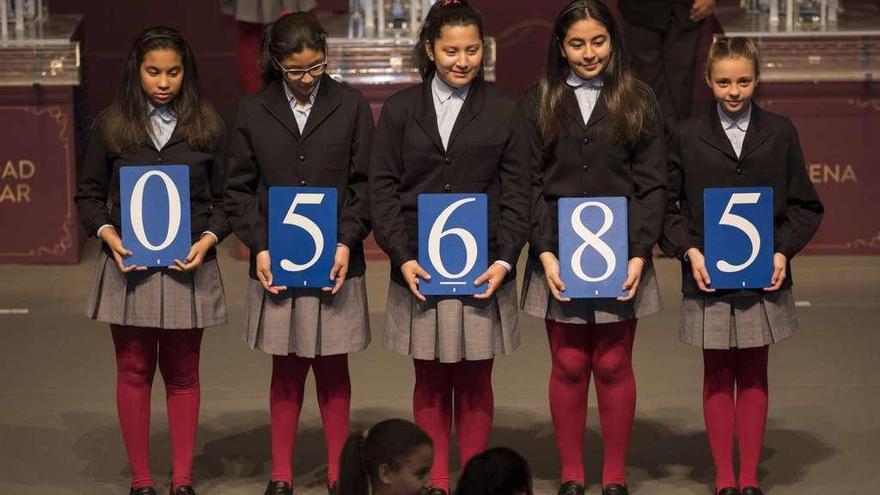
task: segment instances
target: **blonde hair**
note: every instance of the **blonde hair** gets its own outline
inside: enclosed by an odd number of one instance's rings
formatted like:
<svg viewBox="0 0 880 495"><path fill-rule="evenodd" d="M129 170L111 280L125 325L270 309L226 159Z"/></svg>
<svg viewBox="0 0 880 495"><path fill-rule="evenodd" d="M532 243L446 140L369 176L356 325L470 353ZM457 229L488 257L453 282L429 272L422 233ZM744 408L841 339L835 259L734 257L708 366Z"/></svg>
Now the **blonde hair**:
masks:
<svg viewBox="0 0 880 495"><path fill-rule="evenodd" d="M745 59L751 62L753 66L756 79L760 76L760 57L758 45L751 38L741 37L722 37L716 39L710 48L705 68L705 75L707 79L711 79L712 68L715 62L724 59Z"/></svg>

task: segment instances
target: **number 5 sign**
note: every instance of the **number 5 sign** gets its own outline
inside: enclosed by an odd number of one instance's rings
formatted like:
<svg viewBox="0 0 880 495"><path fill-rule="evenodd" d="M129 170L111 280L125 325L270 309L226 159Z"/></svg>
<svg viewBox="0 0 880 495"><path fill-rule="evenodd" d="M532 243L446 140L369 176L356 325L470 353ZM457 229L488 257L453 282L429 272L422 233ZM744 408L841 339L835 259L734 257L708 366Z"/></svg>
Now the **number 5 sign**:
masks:
<svg viewBox="0 0 880 495"><path fill-rule="evenodd" d="M160 166L125 166L120 168L121 225L123 245L133 253L124 263L149 267L173 265L175 259L183 261L191 248L189 167L184 165L164 165Z"/></svg>
<svg viewBox="0 0 880 495"><path fill-rule="evenodd" d="M621 288L626 278L628 258L628 242L627 199L623 197L593 197L589 198L560 198L558 202L558 219L560 276L566 287L564 296L574 298L607 298L625 295Z"/></svg>
<svg viewBox="0 0 880 495"><path fill-rule="evenodd" d="M485 292L485 284L475 287L474 280L485 271L488 265L488 254L487 199L485 194L420 194L418 198L418 227L419 263L431 276L431 281L420 280L420 291L425 295L470 295Z"/></svg>
<svg viewBox="0 0 880 495"><path fill-rule="evenodd" d="M704 190L704 234L706 267L712 282L711 287L718 289L762 288L769 286L773 271L772 261L774 240L773 235L773 189L769 187L752 187L748 188L708 188Z"/></svg>
<svg viewBox="0 0 880 495"><path fill-rule="evenodd" d="M337 240L337 192L335 188L315 188L274 186L269 188L269 247L273 285L280 285L292 288L317 288L332 286L329 276L334 263Z"/></svg>

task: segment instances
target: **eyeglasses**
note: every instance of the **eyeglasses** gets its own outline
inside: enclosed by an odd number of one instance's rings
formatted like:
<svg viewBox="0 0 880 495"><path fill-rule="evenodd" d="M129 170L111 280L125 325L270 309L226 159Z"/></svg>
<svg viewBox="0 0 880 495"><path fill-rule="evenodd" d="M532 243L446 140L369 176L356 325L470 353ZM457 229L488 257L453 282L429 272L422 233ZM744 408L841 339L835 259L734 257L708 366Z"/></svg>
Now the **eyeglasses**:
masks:
<svg viewBox="0 0 880 495"><path fill-rule="evenodd" d="M277 59L273 57L274 61L283 74L286 79L290 81L298 81L302 79L307 72L311 76L316 78L320 76L326 71L327 65L327 60L325 56L325 61L305 69L286 69Z"/></svg>

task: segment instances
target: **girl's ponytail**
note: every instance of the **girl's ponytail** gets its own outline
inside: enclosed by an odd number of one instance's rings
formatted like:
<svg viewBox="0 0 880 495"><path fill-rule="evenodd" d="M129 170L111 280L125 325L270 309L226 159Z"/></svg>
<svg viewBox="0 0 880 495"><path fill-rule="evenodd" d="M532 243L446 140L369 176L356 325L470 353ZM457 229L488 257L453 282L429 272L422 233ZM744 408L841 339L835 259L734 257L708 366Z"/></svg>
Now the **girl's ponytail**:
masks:
<svg viewBox="0 0 880 495"><path fill-rule="evenodd" d="M340 458L340 475L337 485L336 495L369 495L370 491L369 483L370 485L369 475L364 458L364 448L366 433L357 432L350 434L345 443Z"/></svg>

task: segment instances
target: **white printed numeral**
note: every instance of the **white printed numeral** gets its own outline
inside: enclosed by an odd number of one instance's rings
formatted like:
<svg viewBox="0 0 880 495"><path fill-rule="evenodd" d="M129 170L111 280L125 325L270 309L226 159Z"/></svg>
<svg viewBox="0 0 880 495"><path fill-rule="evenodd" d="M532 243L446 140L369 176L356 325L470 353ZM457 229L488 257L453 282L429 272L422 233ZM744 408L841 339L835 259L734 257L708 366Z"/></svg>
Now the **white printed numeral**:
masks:
<svg viewBox="0 0 880 495"><path fill-rule="evenodd" d="M430 261L439 274L447 279L455 279L460 278L471 271L476 262L478 251L476 239L470 232L462 228L452 228L444 231L445 224L454 211L465 204L476 201L476 198L464 198L451 204L442 211L433 224L428 237L428 248ZM460 238L465 248L466 260L464 268L455 274L449 272L444 265L440 250L441 240L448 235L453 235Z"/></svg>
<svg viewBox="0 0 880 495"><path fill-rule="evenodd" d="M281 259L280 264L281 268L289 272L296 272L305 270L317 263L323 251L324 245L324 237L319 227L310 219L295 212L296 205L318 205L322 203L325 195L322 193L297 193L294 198L283 223L289 225L300 227L310 235L315 245L315 249L314 253L309 261L303 264L298 264L288 259Z"/></svg>
<svg viewBox="0 0 880 495"><path fill-rule="evenodd" d="M721 272L728 273L733 273L741 271L750 266L758 256L761 245L761 241L759 233L756 227L750 221L743 217L731 213L732 208L738 204L755 204L760 200L761 193L733 193L720 219L719 224L733 227L738 229L744 233L749 239L751 246L751 254L745 262L737 265L734 265L725 260L721 260L717 261L716 266Z"/></svg>
<svg viewBox="0 0 880 495"><path fill-rule="evenodd" d="M610 246L600 238L612 227L614 220L613 212L606 204L594 201L588 201L577 206L574 210L570 219L572 228L577 235L584 241L573 253L571 259L571 266L573 271L578 278L587 282L601 282L610 277L615 270L617 261L614 253ZM597 277L591 277L584 272L581 260L587 247L593 247L606 263L606 270ZM581 212L588 207L598 207L603 214L603 224L595 233L586 228L581 221Z"/></svg>
<svg viewBox="0 0 880 495"><path fill-rule="evenodd" d="M179 231L181 220L181 201L179 191L170 177L164 172L155 170L146 173L139 178L133 187L129 208L131 223L137 240L146 248L153 251L160 251L171 245ZM168 196L168 225L165 239L160 245L153 245L147 237L143 220L143 197L146 184L151 177L159 177L163 182L166 188Z"/></svg>

